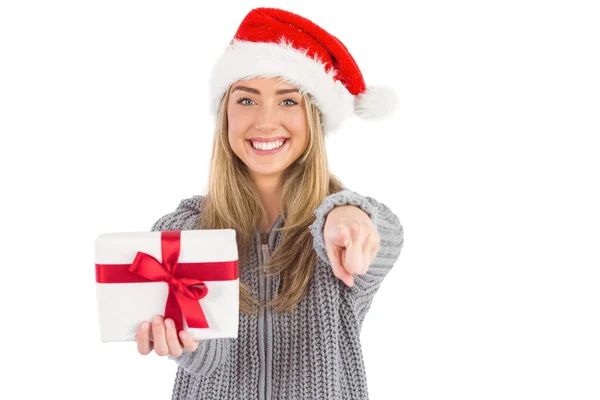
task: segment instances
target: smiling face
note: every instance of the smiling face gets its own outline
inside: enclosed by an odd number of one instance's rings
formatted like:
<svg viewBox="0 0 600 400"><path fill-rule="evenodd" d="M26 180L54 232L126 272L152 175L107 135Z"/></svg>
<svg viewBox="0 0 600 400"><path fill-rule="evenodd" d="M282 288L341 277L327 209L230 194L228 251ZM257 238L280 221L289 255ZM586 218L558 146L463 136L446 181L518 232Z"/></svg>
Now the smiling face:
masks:
<svg viewBox="0 0 600 400"><path fill-rule="evenodd" d="M228 127L228 137L229 143L234 152L244 163L248 168L254 180L280 178L284 170L300 157L308 145L308 127L305 106L303 97L296 86L283 82L276 78L256 78L236 82L231 86L229 100L227 105Z"/></svg>

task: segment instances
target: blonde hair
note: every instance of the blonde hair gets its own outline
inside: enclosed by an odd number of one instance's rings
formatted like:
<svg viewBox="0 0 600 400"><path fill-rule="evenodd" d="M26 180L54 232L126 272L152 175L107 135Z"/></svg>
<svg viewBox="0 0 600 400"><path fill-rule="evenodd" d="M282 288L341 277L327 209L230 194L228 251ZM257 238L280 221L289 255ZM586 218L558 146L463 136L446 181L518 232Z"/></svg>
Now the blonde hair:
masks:
<svg viewBox="0 0 600 400"><path fill-rule="evenodd" d="M265 267L266 274L271 276L281 274L281 287L277 297L263 305L280 312L292 311L303 296L313 275L316 262L316 254L313 248L313 239L308 227L314 220L313 212L322 202L327 195L340 191L344 188L341 182L329 171L321 113L308 94L303 93L309 133L306 151L283 172L280 208L284 224L279 230L283 233L282 243L274 250ZM202 202L202 210L197 229L234 229L236 233L240 268L249 260L251 246L255 245L256 231L260 221L266 221L267 217L256 187L247 167L233 151L229 143L227 109L229 89L223 97L217 118L213 141L208 188ZM240 312L255 314L261 304L248 285L240 280Z"/></svg>

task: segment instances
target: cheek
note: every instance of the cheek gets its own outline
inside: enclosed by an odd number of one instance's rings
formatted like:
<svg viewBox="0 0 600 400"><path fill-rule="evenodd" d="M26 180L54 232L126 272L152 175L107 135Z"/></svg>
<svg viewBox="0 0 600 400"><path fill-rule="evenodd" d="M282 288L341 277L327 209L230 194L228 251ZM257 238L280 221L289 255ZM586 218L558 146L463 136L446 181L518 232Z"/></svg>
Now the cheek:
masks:
<svg viewBox="0 0 600 400"><path fill-rule="evenodd" d="M242 112L233 112L228 115L228 130L230 143L232 141L238 140L243 137L245 133L251 125L251 118L246 114Z"/></svg>
<svg viewBox="0 0 600 400"><path fill-rule="evenodd" d="M293 136L297 142L304 143L308 141L308 127L304 113L299 113L296 115L290 116L287 120L287 124L286 128Z"/></svg>
<svg viewBox="0 0 600 400"><path fill-rule="evenodd" d="M309 134L307 128L303 126L298 128L300 129L295 133L296 142L298 145L300 153L301 152L303 152L306 148L308 144L309 138Z"/></svg>

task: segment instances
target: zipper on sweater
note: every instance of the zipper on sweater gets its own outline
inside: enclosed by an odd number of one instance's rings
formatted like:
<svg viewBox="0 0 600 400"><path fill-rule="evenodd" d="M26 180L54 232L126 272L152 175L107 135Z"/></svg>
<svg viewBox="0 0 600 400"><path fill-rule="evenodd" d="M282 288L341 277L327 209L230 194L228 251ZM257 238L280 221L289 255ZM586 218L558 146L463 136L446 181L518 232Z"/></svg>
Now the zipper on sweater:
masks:
<svg viewBox="0 0 600 400"><path fill-rule="evenodd" d="M271 326L272 328L271 312L265 307L260 314L262 317L259 321L259 325L262 329L262 339L263 347L258 350L262 352L264 363L261 368L259 387L259 400L270 400L272 396L272 335ZM270 256L270 252L268 244L268 238L269 234L262 234L262 241L261 245L262 255L262 264L259 268L259 298L264 301L270 300L271 296L271 279L265 275L265 266Z"/></svg>

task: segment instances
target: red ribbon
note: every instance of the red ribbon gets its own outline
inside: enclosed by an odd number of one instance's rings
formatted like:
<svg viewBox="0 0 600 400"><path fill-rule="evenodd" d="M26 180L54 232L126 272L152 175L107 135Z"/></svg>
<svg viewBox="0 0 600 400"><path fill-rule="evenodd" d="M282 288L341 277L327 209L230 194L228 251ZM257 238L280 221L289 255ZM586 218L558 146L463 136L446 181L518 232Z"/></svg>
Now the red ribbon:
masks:
<svg viewBox="0 0 600 400"><path fill-rule="evenodd" d="M165 318L170 318L174 321L178 332L183 329L182 312L189 328L208 328L209 326L199 301L209 293L204 281L221 281L238 279L238 261L183 263L178 262L180 251L180 231L161 232L161 239L162 263L148 253L138 252L132 264L96 264L96 282L101 283L167 282L169 290L164 314Z"/></svg>

